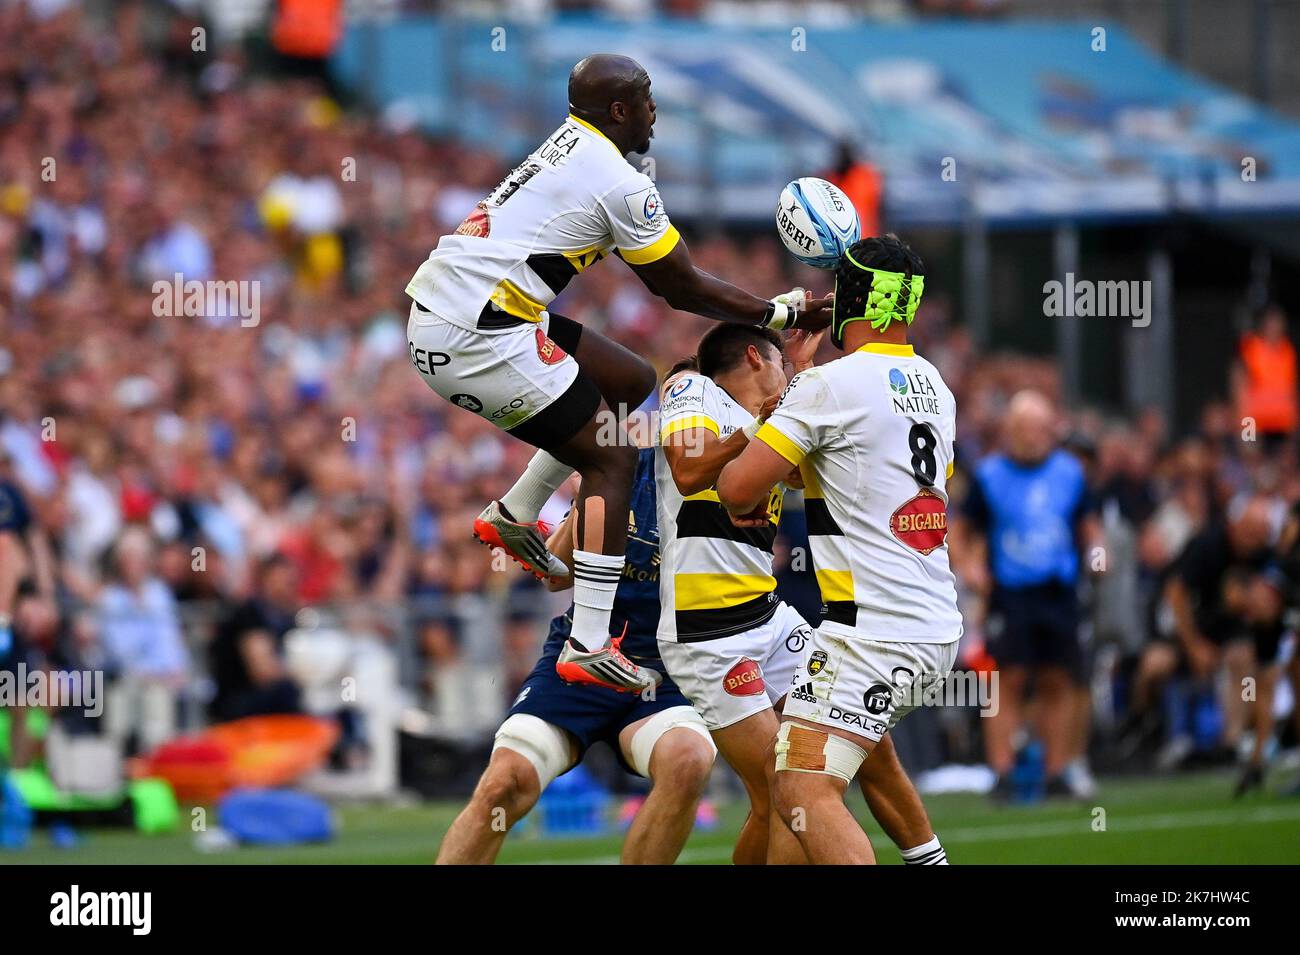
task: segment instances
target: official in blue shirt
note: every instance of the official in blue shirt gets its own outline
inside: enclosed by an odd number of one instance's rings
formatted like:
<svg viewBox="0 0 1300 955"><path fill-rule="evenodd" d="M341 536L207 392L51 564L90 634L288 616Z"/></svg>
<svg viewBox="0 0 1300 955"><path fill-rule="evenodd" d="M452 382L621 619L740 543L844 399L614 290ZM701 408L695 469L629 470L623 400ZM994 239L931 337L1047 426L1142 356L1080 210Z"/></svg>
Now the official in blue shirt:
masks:
<svg viewBox="0 0 1300 955"><path fill-rule="evenodd" d="M1013 740L1021 722L1021 710L1030 671L1034 671L1049 793L1064 795L1072 790L1062 774L1075 755L1077 687L1086 683L1079 637L1079 604L1077 590L1084 539L1092 535L1089 518L1092 507L1084 469L1076 458L1056 446L1054 409L1041 394L1025 390L1012 398L1005 423L1005 452L988 455L975 469L963 513L969 529L985 543L989 587L985 628L988 650L998 664L1000 679L1000 711L986 723L986 748L990 765L1000 775L994 797L1007 797L1015 756Z"/></svg>

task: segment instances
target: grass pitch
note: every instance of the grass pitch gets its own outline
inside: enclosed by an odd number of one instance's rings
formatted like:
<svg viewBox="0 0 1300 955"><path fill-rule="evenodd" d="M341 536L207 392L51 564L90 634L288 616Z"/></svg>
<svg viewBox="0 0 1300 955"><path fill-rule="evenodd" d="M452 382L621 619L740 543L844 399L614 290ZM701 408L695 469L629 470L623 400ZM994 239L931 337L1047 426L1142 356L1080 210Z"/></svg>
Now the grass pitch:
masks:
<svg viewBox="0 0 1300 955"><path fill-rule="evenodd" d="M1172 777L1102 781L1099 796L1085 803L1056 802L995 808L982 796L957 794L926 797L929 813L953 863L1013 864L1105 863L1186 864L1300 864L1300 799L1260 793L1235 802L1230 796L1235 776L1220 772ZM189 830L157 837L112 830L82 831L80 844L68 849L54 848L45 832L35 832L31 845L22 851L0 852L0 863L58 863L76 865L108 863L227 864L420 864L432 862L444 831L460 808L458 804L434 803L410 807L348 806L338 810L339 832L330 844L285 849L244 847L217 853L200 852ZM500 863L617 863L622 837L618 831L586 838L558 839L523 833L510 836L500 858ZM741 803L720 806L721 823L714 831L695 831L678 861L684 864L726 864L745 809ZM859 797L853 808L866 821L881 863L899 864L899 854L875 826ZM1273 787L1291 778L1270 780Z"/></svg>

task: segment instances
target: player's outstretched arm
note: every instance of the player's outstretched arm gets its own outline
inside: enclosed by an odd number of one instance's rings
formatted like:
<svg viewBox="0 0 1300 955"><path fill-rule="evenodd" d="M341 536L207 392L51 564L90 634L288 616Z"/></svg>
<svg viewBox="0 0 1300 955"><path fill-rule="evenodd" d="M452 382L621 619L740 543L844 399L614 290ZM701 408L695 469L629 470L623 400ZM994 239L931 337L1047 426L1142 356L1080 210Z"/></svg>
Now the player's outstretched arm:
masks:
<svg viewBox="0 0 1300 955"><path fill-rule="evenodd" d="M679 240L670 252L654 262L630 265L650 291L665 300L674 309L691 312L711 319L743 324L770 325L776 329L795 327L813 329L825 328L829 324L831 315L831 298L809 299L802 310L789 309L793 313L782 321L782 315L788 311L695 267L684 239Z"/></svg>
<svg viewBox="0 0 1300 955"><path fill-rule="evenodd" d="M717 481L717 492L721 503L732 515L746 515L751 513L768 499L771 489L788 475L791 469L792 463L761 440L756 440L748 443L743 452L723 467Z"/></svg>

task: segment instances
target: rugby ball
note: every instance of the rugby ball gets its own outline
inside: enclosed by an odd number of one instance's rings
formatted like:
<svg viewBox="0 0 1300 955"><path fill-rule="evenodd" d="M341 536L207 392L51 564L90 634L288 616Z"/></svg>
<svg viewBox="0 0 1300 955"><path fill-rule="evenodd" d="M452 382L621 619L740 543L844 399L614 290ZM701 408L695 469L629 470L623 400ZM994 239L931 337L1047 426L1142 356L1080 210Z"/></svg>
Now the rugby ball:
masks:
<svg viewBox="0 0 1300 955"><path fill-rule="evenodd" d="M806 177L791 182L782 190L776 212L777 229L784 246L799 260L814 267L833 269L843 253L860 238L860 222L855 209L844 193L834 185L820 178Z"/></svg>

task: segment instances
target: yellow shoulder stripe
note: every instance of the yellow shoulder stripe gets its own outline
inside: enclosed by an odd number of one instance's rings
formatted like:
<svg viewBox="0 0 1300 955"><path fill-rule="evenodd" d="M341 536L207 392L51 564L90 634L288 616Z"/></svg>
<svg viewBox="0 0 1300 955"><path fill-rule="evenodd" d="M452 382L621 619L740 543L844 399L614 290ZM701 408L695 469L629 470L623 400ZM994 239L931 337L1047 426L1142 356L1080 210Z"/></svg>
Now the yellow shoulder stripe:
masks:
<svg viewBox="0 0 1300 955"><path fill-rule="evenodd" d="M754 436L769 446L793 465L798 466L806 455L795 443L769 423L764 423Z"/></svg>
<svg viewBox="0 0 1300 955"><path fill-rule="evenodd" d="M670 224L664 235L647 247L633 250L619 249L620 256L629 264L638 265L649 264L666 256L674 249L680 240L680 234L676 228Z"/></svg>
<svg viewBox="0 0 1300 955"><path fill-rule="evenodd" d="M711 432L716 436L720 435L719 427L715 421L706 415L698 414L686 416L672 420L663 425L660 436L661 442L668 437L681 431L698 428L703 428Z"/></svg>

